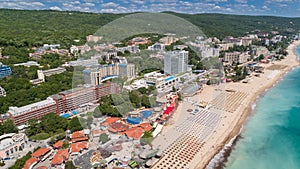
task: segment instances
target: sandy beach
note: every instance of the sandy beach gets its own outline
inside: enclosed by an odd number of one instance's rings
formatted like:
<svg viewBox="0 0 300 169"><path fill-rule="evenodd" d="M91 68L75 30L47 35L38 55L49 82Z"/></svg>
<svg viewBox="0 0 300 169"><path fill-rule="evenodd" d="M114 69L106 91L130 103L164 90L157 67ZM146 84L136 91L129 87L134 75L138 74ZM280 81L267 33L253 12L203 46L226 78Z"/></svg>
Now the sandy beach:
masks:
<svg viewBox="0 0 300 169"><path fill-rule="evenodd" d="M227 143L239 133L241 128L251 113L251 108L259 96L266 92L270 88L274 86L288 71L299 65L298 57L295 53L295 48L300 45L300 41L296 41L289 46L287 50L289 54L285 59L267 64L259 64L264 67L264 72L259 77L253 76L249 77L248 83L239 82L222 84L217 86L205 86L203 91L199 94L184 100L180 104L171 120L164 129L160 136L154 139L153 146L158 147L164 150L164 156L151 168L195 168L200 169L205 168L214 156L220 152ZM210 107L208 110L201 110L201 113L192 116L186 109L196 109L194 103L198 103L202 101L209 103Z"/></svg>

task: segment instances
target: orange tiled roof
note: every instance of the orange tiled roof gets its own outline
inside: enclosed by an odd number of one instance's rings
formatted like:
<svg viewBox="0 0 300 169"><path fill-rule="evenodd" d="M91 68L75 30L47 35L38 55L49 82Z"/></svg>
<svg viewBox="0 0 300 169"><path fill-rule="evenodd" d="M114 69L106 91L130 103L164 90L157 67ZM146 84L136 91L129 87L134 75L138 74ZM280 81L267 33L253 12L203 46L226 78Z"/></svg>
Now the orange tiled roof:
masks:
<svg viewBox="0 0 300 169"><path fill-rule="evenodd" d="M58 151L53 158L51 162L52 167L53 166L62 164L64 161L68 160L69 156L69 154L68 149L64 149L62 150L58 150Z"/></svg>
<svg viewBox="0 0 300 169"><path fill-rule="evenodd" d="M106 132L102 130L93 130L92 132L93 136L97 136L102 134Z"/></svg>
<svg viewBox="0 0 300 169"><path fill-rule="evenodd" d="M119 132L126 131L128 128L129 127L121 122L116 122L111 124L109 129L108 130L112 132Z"/></svg>
<svg viewBox="0 0 300 169"><path fill-rule="evenodd" d="M84 141L88 141L88 137L82 137L80 138L75 138L70 141L72 143Z"/></svg>
<svg viewBox="0 0 300 169"><path fill-rule="evenodd" d="M72 153L76 153L81 151L83 149L87 149L88 147L88 142L76 142L78 143L73 143L70 145L71 151Z"/></svg>
<svg viewBox="0 0 300 169"><path fill-rule="evenodd" d="M113 123L118 122L116 121L120 120L120 118L114 117L109 117L108 119L107 117L104 123L102 123L102 126L108 126L112 124Z"/></svg>
<svg viewBox="0 0 300 169"><path fill-rule="evenodd" d="M152 127L150 123L142 123L138 126L141 127L144 131L148 131L152 130Z"/></svg>
<svg viewBox="0 0 300 169"><path fill-rule="evenodd" d="M81 131L77 131L72 133L71 138L72 139L77 138L84 137L84 132L82 129Z"/></svg>
<svg viewBox="0 0 300 169"><path fill-rule="evenodd" d="M32 157L34 157L38 158L43 156L48 153L51 149L49 148L40 148L37 150L33 153L32 152Z"/></svg>
<svg viewBox="0 0 300 169"><path fill-rule="evenodd" d="M28 169L32 168L33 165L37 162L38 162L38 159L34 157L31 157L31 158L27 160L23 168L24 169Z"/></svg>
<svg viewBox="0 0 300 169"><path fill-rule="evenodd" d="M143 134L143 129L139 127L133 127L128 130L124 132L127 136L127 137L136 139L136 140L140 138Z"/></svg>
<svg viewBox="0 0 300 169"><path fill-rule="evenodd" d="M34 169L47 169L47 167L45 166L40 166L36 168Z"/></svg>
<svg viewBox="0 0 300 169"><path fill-rule="evenodd" d="M57 149L58 149L62 147L63 145L63 141L59 141L57 142L52 146Z"/></svg>

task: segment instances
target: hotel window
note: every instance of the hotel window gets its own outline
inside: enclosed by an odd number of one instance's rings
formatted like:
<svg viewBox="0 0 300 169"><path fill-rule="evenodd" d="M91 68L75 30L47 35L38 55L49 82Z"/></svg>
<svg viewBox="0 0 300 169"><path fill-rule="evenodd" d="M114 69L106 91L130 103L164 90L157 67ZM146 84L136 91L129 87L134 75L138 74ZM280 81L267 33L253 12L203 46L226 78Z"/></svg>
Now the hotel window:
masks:
<svg viewBox="0 0 300 169"><path fill-rule="evenodd" d="M6 151L6 155L9 156L9 151Z"/></svg>
<svg viewBox="0 0 300 169"><path fill-rule="evenodd" d="M18 151L18 147L16 145L15 150L16 153Z"/></svg>

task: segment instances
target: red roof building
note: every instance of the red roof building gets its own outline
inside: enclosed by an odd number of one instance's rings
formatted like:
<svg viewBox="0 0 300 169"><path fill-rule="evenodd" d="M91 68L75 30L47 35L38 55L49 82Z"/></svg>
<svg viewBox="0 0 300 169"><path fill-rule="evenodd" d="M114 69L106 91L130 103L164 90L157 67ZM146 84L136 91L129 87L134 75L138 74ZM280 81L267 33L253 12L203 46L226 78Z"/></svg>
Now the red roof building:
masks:
<svg viewBox="0 0 300 169"><path fill-rule="evenodd" d="M63 163L68 160L69 156L69 154L68 149L64 149L62 150L58 150L58 151L54 156L51 162L51 166L53 167L57 165L61 165Z"/></svg>
<svg viewBox="0 0 300 169"><path fill-rule="evenodd" d="M75 138L70 141L70 143L82 142L83 141L87 141L90 139L87 137L81 137L79 138Z"/></svg>
<svg viewBox="0 0 300 169"><path fill-rule="evenodd" d="M150 123L143 123L139 124L139 128L140 126L144 131L148 131L152 130L153 127L152 127Z"/></svg>
<svg viewBox="0 0 300 169"><path fill-rule="evenodd" d="M124 132L128 138L132 138L136 140L140 139L140 138L143 134L144 131L143 130L141 127L133 127Z"/></svg>
<svg viewBox="0 0 300 169"><path fill-rule="evenodd" d="M33 157L32 157L26 161L24 166L23 169L32 169L34 165L36 165L39 160L37 158Z"/></svg>
<svg viewBox="0 0 300 169"><path fill-rule="evenodd" d="M98 137L102 134L107 133L103 130L93 130L92 133L93 137Z"/></svg>
<svg viewBox="0 0 300 169"><path fill-rule="evenodd" d="M71 154L76 153L80 153L82 150L87 149L88 149L88 142L78 142L76 143L72 143L70 146L70 150Z"/></svg>
<svg viewBox="0 0 300 169"><path fill-rule="evenodd" d="M128 126L120 122L114 122L116 123L112 123L108 129L108 131L112 132L113 133L123 132L127 130L128 128Z"/></svg>
<svg viewBox="0 0 300 169"><path fill-rule="evenodd" d="M58 149L62 148L63 144L63 141L60 141L56 142L54 145L53 143L53 148Z"/></svg>
<svg viewBox="0 0 300 169"><path fill-rule="evenodd" d="M39 149L34 152L33 152L31 156L36 158L40 159L45 156L45 155L51 151L51 149L49 148L39 148Z"/></svg>
<svg viewBox="0 0 300 169"><path fill-rule="evenodd" d="M77 131L72 133L71 135L71 139L80 138L85 137L84 132L82 129L81 131Z"/></svg>
<svg viewBox="0 0 300 169"><path fill-rule="evenodd" d="M111 125L111 124L116 122L122 119L115 117L109 117L108 119L107 117L104 123L102 123L102 126L107 126Z"/></svg>

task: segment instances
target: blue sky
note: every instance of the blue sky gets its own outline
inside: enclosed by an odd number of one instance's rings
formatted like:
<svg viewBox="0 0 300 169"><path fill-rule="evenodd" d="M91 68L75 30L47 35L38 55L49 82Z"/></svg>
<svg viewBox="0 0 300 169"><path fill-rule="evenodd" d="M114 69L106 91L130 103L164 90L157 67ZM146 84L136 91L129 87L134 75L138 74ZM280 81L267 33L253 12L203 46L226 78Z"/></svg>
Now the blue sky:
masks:
<svg viewBox="0 0 300 169"><path fill-rule="evenodd" d="M113 1L103 0L0 0L0 8L21 9L47 9L68 11L68 10L88 12L102 13L106 12L111 13L122 13L140 11L154 12L171 11L185 13L222 13L235 14L258 15L268 15L285 16L300 17L300 0L117 0Z"/></svg>

